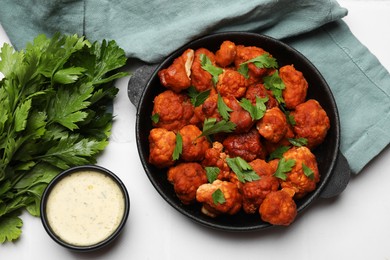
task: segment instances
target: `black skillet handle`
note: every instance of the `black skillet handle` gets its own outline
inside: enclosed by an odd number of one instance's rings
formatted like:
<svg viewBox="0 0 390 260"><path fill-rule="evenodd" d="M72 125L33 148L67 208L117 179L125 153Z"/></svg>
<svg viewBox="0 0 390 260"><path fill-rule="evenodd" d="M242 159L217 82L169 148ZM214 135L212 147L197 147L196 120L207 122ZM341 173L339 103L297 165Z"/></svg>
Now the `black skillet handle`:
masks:
<svg viewBox="0 0 390 260"><path fill-rule="evenodd" d="M339 152L337 158L336 164L334 168L333 173L328 182L320 194L321 199L322 198L329 198L334 197L340 194L346 187L349 182L351 175L351 171L348 162L344 156L341 152Z"/></svg>
<svg viewBox="0 0 390 260"><path fill-rule="evenodd" d="M132 74L129 80L128 87L128 96L132 104L136 107L138 107L141 96L144 89L151 76L158 66L158 64L146 64L139 66Z"/></svg>

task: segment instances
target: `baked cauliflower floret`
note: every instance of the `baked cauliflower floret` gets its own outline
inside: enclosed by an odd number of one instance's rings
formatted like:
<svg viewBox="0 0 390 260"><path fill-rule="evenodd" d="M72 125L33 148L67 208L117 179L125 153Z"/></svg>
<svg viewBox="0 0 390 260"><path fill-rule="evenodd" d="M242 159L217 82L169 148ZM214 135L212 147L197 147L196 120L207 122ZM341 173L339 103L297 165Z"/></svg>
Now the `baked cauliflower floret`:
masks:
<svg viewBox="0 0 390 260"><path fill-rule="evenodd" d="M175 166L170 167L167 174L168 181L172 183L176 194L183 204L190 204L194 202L196 198L196 192L199 186L207 182L207 178L206 173L203 167L199 163L193 162L185 162L179 164Z"/></svg>
<svg viewBox="0 0 390 260"><path fill-rule="evenodd" d="M264 137L267 140L273 143L277 143L284 137L288 130L288 125L286 117L284 113L277 107L272 108L267 110L262 118L257 122L256 126L260 135Z"/></svg>
<svg viewBox="0 0 390 260"><path fill-rule="evenodd" d="M194 50L188 48L182 55L175 59L171 65L167 68L159 71L158 74L161 84L167 88L172 90L178 93L184 89L190 87L191 83L191 77L190 79L191 71L191 67L193 62L194 56Z"/></svg>
<svg viewBox="0 0 390 260"><path fill-rule="evenodd" d="M250 162L249 163L249 164L256 173L258 175L261 177L264 176L272 176L276 168L272 167L273 166L266 161L262 159L256 159Z"/></svg>
<svg viewBox="0 0 390 260"><path fill-rule="evenodd" d="M243 199L243 210L247 213L252 214L257 212L261 204L269 192L278 190L279 186L279 182L277 178L271 175L265 175L261 176L259 180L255 180L250 182L246 182L241 185L241 191Z"/></svg>
<svg viewBox="0 0 390 260"><path fill-rule="evenodd" d="M295 198L301 198L309 192L313 191L320 179L320 175L318 170L317 163L316 159L313 153L306 147L302 146L303 147L295 147L291 148L286 152L284 153L283 157L287 160L291 159L295 161L295 165L293 166L291 171L287 173L287 177L286 180L281 182L281 187L286 188L291 188L295 193ZM307 172L305 174L305 167Z"/></svg>
<svg viewBox="0 0 390 260"><path fill-rule="evenodd" d="M264 144L268 153L270 154L276 150L278 148L282 146L291 146L289 139L293 139L295 136L295 132L294 134L292 125L288 124L286 125L288 125L286 134L284 136L280 141L276 143L266 140L265 140Z"/></svg>
<svg viewBox="0 0 390 260"><path fill-rule="evenodd" d="M236 68L239 68L241 64L255 58L264 54L270 54L261 48L254 46L249 46L237 45L236 48L237 54L236 52L236 57L234 63ZM264 68L260 68L256 67L253 63L248 63L248 74L249 78L247 79L246 80L246 85L248 86L256 82L260 82L262 77L269 73L270 69Z"/></svg>
<svg viewBox="0 0 390 260"><path fill-rule="evenodd" d="M226 161L227 155L223 150L223 145L219 142L215 141L214 143L213 141L212 147L206 150L204 159L203 160L201 164L205 167L218 167L220 170L219 175L218 173L217 179L224 180L228 180L228 179L230 175L230 169Z"/></svg>
<svg viewBox="0 0 390 260"><path fill-rule="evenodd" d="M297 106L295 111L290 112L296 122L293 129L295 133L297 138L306 138L308 142L307 147L312 149L321 144L324 140L330 127L330 122L326 112L317 101L313 99L310 99L305 102Z"/></svg>
<svg viewBox="0 0 390 260"><path fill-rule="evenodd" d="M194 108L186 95L176 93L170 90L166 90L158 95L154 98L154 105L152 115L158 115L158 122L153 124L154 127L159 127L164 128L168 130L177 131L184 126L190 121L194 114Z"/></svg>
<svg viewBox="0 0 390 260"><path fill-rule="evenodd" d="M199 106L194 108L194 113L198 120L199 121L203 123L206 118L215 118L219 121L221 118L220 114L218 111L218 107L217 103L218 99L218 94L215 90L214 88L210 90L210 94L204 102Z"/></svg>
<svg viewBox="0 0 390 260"><path fill-rule="evenodd" d="M230 157L240 157L248 162L252 161L257 158L265 159L265 149L262 144L260 140L260 136L258 132L253 128L249 133L236 134L232 134L227 137L223 142L223 146Z"/></svg>
<svg viewBox="0 0 390 260"><path fill-rule="evenodd" d="M226 67L233 63L235 59L236 55L236 44L230 41L224 41L221 45L219 50L217 50L215 55L216 61L217 64L222 67Z"/></svg>
<svg viewBox="0 0 390 260"><path fill-rule="evenodd" d="M301 72L295 69L293 65L287 65L282 67L281 67L279 71L279 75L285 85L285 89L283 90L282 94L285 104L288 109L294 109L298 105L305 101L307 92L308 84L306 80Z"/></svg>
<svg viewBox="0 0 390 260"><path fill-rule="evenodd" d="M214 53L204 48L200 48L195 51L194 58L194 60L191 69L191 82L192 86L194 86L197 91L202 92L207 90L213 87L212 76L210 73L202 68L201 59L201 54L203 54L207 56L210 60L213 65L215 65L215 58Z"/></svg>
<svg viewBox="0 0 390 260"><path fill-rule="evenodd" d="M173 131L169 131L163 128L154 128L150 131L149 138L149 148L150 146L149 162L159 168L169 167L175 163L172 157L175 148L176 142L176 136Z"/></svg>
<svg viewBox="0 0 390 260"><path fill-rule="evenodd" d="M203 133L197 126L193 125L187 125L179 130L179 132L182 138L182 150L181 159L188 161L200 161L204 158L206 150L211 146L209 142L205 136L199 136Z"/></svg>
<svg viewBox="0 0 390 260"><path fill-rule="evenodd" d="M287 226L291 224L294 220L297 214L296 204L290 192L288 192L283 189L281 190L273 191L267 194L267 195L260 206L259 211L262 220L270 223L274 225L282 225Z"/></svg>
<svg viewBox="0 0 390 260"><path fill-rule="evenodd" d="M219 93L223 96L228 96L230 95L239 98L243 97L246 91L245 77L237 71L232 69L226 68L223 73L218 76L218 81L216 87Z"/></svg>
<svg viewBox="0 0 390 260"><path fill-rule="evenodd" d="M254 106L256 103L256 97L263 98L268 98L268 100L265 104L267 109L278 106L278 103L274 97L271 91L266 89L264 85L261 83L257 83L249 86L245 94L245 98L246 98L251 101L251 102Z"/></svg>
<svg viewBox="0 0 390 260"><path fill-rule="evenodd" d="M242 107L238 101L234 96L227 96L222 98L224 102L232 111L230 112L230 116L229 120L235 124L234 134L235 133L245 133L249 131L255 123L252 118L249 112L242 108Z"/></svg>
<svg viewBox="0 0 390 260"><path fill-rule="evenodd" d="M237 213L241 208L242 198L236 184L226 181L216 180L211 184L209 183L201 185L198 189L196 193L196 200L204 205L202 207L202 212L207 215L211 217L215 217L221 214L226 214L233 215ZM215 192L219 193L218 197L223 199L217 201Z"/></svg>

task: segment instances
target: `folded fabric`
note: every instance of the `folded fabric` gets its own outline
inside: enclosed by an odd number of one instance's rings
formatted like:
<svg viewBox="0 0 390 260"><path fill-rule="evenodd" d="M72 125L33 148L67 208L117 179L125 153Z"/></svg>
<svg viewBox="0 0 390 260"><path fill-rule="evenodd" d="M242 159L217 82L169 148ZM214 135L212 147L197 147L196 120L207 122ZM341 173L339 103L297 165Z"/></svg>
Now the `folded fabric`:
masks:
<svg viewBox="0 0 390 260"><path fill-rule="evenodd" d="M342 133L341 140L341 151L347 157L352 171L357 173L390 142L390 136L387 130L390 126L389 114L390 110L389 94L390 75L377 60L353 35L341 19L347 14L347 10L343 8L334 0L302 0L298 1L282 0L257 0L242 2L230 0L223 1L209 0L188 1L102 0L36 0L33 5L29 0L5 0L0 9L0 22L15 47L21 49L38 34L44 33L49 36L58 31L64 33L84 35L92 41L104 39L114 39L125 50L128 57L139 59L148 63L157 63L174 50L193 39L212 32L223 31L252 31L268 35L285 41L307 56L322 73L332 89L339 109ZM151 72L149 67L142 67L137 73L146 78ZM139 89L133 92L139 96Z"/></svg>
<svg viewBox="0 0 390 260"><path fill-rule="evenodd" d="M285 37L309 31L326 23L340 18L346 15L346 9L340 7L336 1L330 0L302 0L298 1L282 0L254 0L243 3L236 0L224 0L223 2L215 0L180 1L162 0L156 1L134 0L37 0L33 2L26 0L3 0L0 9L0 21L12 43L17 49L24 48L26 43L32 41L37 34L44 33L49 36L58 31L65 33L84 35L92 41L104 39L114 39L126 52L129 57L135 57L147 62L158 62L168 54L187 42L202 35L219 30L261 30L277 38Z"/></svg>

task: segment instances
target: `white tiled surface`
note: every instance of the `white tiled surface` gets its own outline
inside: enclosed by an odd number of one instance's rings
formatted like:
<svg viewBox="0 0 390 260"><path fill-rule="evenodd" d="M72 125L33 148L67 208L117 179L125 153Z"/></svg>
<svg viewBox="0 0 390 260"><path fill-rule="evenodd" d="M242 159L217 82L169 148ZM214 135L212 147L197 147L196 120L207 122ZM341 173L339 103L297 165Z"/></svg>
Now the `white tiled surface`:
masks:
<svg viewBox="0 0 390 260"><path fill-rule="evenodd" d="M298 259L302 260L323 259L350 259L359 260L374 259L383 260L390 259L390 196L387 191L390 180L390 152L388 148L360 174L351 180L346 190L337 199L323 200L319 201L308 210L288 229L275 229L246 234L234 234L210 230L199 226L181 215L164 202L154 189L146 177L138 158L134 135L135 109L129 102L126 91L128 77L119 81L120 93L114 105L117 116L113 131L112 142L98 163L109 168L120 176L128 188L131 198L131 212L126 228L118 241L106 250L87 254L77 254L60 247L47 236L38 218L33 218L27 214L23 215L24 224L22 237L17 242L0 245L0 259L110 259L156 259L160 260L183 259ZM345 19L352 31L378 58L389 71L390 69L390 0L341 0L340 4L350 11ZM4 32L0 29L0 43L9 41Z"/></svg>

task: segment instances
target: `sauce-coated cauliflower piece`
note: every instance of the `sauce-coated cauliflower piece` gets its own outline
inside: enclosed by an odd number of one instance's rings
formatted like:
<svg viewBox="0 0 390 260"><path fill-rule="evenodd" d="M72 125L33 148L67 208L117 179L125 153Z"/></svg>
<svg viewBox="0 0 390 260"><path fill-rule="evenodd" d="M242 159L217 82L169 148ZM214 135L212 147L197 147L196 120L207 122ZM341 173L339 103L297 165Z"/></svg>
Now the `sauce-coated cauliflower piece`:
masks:
<svg viewBox="0 0 390 260"><path fill-rule="evenodd" d="M277 178L273 176L269 176L265 175L267 176L263 176L258 180L253 181L244 183L241 188L242 195L243 199L243 210L247 213L252 214L257 212L259 208L266 196L270 192L278 190L279 186L279 182Z"/></svg>
<svg viewBox="0 0 390 260"><path fill-rule="evenodd" d="M243 97L246 91L245 77L237 71L232 69L226 68L223 73L219 75L218 80L216 87L221 96L233 96L237 98L239 98Z"/></svg>
<svg viewBox="0 0 390 260"><path fill-rule="evenodd" d="M263 98L268 98L268 101L264 104L266 104L266 108L269 109L273 107L277 107L278 103L274 97L271 91L266 89L264 85L261 83L257 83L255 84L249 85L245 94L245 98L246 98L251 101L251 102L254 106L256 103L256 97Z"/></svg>
<svg viewBox="0 0 390 260"><path fill-rule="evenodd" d="M194 56L194 50L188 48L182 55L175 59L171 65L167 68L159 71L158 74L161 84L167 88L172 90L177 93L191 86L191 77L190 79L191 71L191 67L193 62Z"/></svg>
<svg viewBox="0 0 390 260"><path fill-rule="evenodd" d="M226 161L227 155L223 150L223 146L220 142L214 141L212 147L206 150L204 159L203 160L201 164L205 167L217 167L220 169L220 173L218 174L217 179L224 180L228 180L231 174L230 169Z"/></svg>
<svg viewBox="0 0 390 260"><path fill-rule="evenodd" d="M291 159L295 161L295 164L290 172L288 172L286 180L281 182L281 187L286 188L291 188L295 193L295 198L301 198L309 192L313 191L320 179L320 175L318 170L316 158L314 154L306 147L302 146L303 147L294 147L285 152L283 156L286 160ZM311 170L312 173L308 176L304 171L304 166Z"/></svg>
<svg viewBox="0 0 390 260"><path fill-rule="evenodd" d="M301 137L306 138L308 142L307 147L312 149L321 144L324 140L330 127L330 122L326 112L317 101L313 99L310 99L305 102L297 106L295 110L291 112L291 114L296 122L293 129L295 133L297 138Z"/></svg>
<svg viewBox="0 0 390 260"><path fill-rule="evenodd" d="M242 197L240 193L236 184L226 181L216 180L211 184L209 183L201 185L198 189L196 193L196 200L203 204L202 211L205 214L211 217L215 217L221 214L226 214L233 215L237 213L241 209ZM213 194L218 190L223 194L224 202L218 202L213 199Z"/></svg>
<svg viewBox="0 0 390 260"><path fill-rule="evenodd" d="M226 67L233 63L235 59L237 51L236 50L236 44L230 41L224 41L221 45L219 50L217 50L215 55L216 61L217 64L222 67Z"/></svg>
<svg viewBox="0 0 390 260"><path fill-rule="evenodd" d="M188 161L199 161L203 160L206 151L211 145L205 136L199 136L203 133L197 126L193 125L186 125L178 131L182 137L182 150L181 159Z"/></svg>
<svg viewBox="0 0 390 260"><path fill-rule="evenodd" d="M206 118L215 118L219 121L221 118L220 114L218 111L218 107L217 103L218 99L218 94L214 88L210 90L210 94L204 102L199 106L194 108L194 113L199 122L203 123Z"/></svg>
<svg viewBox="0 0 390 260"><path fill-rule="evenodd" d="M291 224L295 219L297 212L296 204L290 192L288 192L282 189L282 190L273 191L267 194L260 207L259 212L262 220L269 223L273 225L282 225L287 226Z"/></svg>
<svg viewBox="0 0 390 260"><path fill-rule="evenodd" d="M285 89L283 90L282 94L285 104L288 109L294 109L298 105L305 101L308 87L308 83L301 72L295 69L293 65L287 65L280 68L279 73L280 78L281 78L285 85Z"/></svg>
<svg viewBox="0 0 390 260"><path fill-rule="evenodd" d="M176 194L183 204L190 204L194 202L196 198L196 194L198 187L207 182L207 178L206 173L203 167L199 163L193 162L185 162L179 164L175 166L170 167L167 174L168 181L172 183Z"/></svg>
<svg viewBox="0 0 390 260"><path fill-rule="evenodd" d="M288 130L288 125L286 117L284 113L277 107L270 108L272 109L267 109L263 117L257 122L256 126L260 135L264 137L267 140L273 143L277 143L284 137Z"/></svg>
<svg viewBox="0 0 390 260"><path fill-rule="evenodd" d="M230 119L228 119L236 125L236 126L234 130L234 133L245 133L249 131L251 129L255 122L252 118L249 112L242 108L242 107L237 99L233 96L225 96L227 97L223 97L223 100L228 107L232 110L230 113Z"/></svg>
<svg viewBox="0 0 390 260"><path fill-rule="evenodd" d="M247 133L237 134L232 134L227 137L223 142L223 146L230 157L240 157L248 162L252 161L257 158L265 159L265 149L262 143L261 144L260 136L256 129L253 129Z"/></svg>
<svg viewBox="0 0 390 260"><path fill-rule="evenodd" d="M163 128L154 128L150 131L149 138L149 148L150 146L149 162L159 168L169 167L175 163L172 157L175 148L176 142L176 136L173 131L169 131Z"/></svg>
<svg viewBox="0 0 390 260"><path fill-rule="evenodd" d="M158 95L154 98L154 105L152 115L158 115L158 122L153 124L154 127L159 127L174 131L176 132L184 126L188 124L193 117L194 113L194 108L189 99L186 95L176 93L170 90L166 90Z"/></svg>
<svg viewBox="0 0 390 260"><path fill-rule="evenodd" d="M194 60L191 69L191 83L199 93L207 90L213 87L212 76L210 73L202 68L201 60L200 58L201 54L203 54L207 56L210 60L213 65L215 65L215 54L205 48L200 48L195 51L194 58Z"/></svg>

